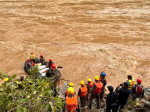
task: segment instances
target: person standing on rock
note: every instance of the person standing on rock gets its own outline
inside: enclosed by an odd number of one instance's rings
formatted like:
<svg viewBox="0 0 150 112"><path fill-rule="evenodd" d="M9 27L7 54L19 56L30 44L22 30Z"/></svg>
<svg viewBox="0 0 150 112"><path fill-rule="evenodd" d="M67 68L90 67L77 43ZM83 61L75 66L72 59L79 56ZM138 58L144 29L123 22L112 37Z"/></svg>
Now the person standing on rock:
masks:
<svg viewBox="0 0 150 112"><path fill-rule="evenodd" d="M41 65L44 65L45 63L45 57L42 55L40 55L40 61Z"/></svg>
<svg viewBox="0 0 150 112"><path fill-rule="evenodd" d="M124 82L123 87L119 89L120 85L117 87L115 91L118 93L118 98L117 109L120 111L118 112L122 112L124 107L127 102L129 96L131 92L132 91L128 89L128 83L126 82Z"/></svg>
<svg viewBox="0 0 150 112"><path fill-rule="evenodd" d="M79 112L78 101L77 100L77 96L73 94L74 92L74 88L70 87L69 86L68 91L69 95L66 96L66 111L69 112L77 112L75 111Z"/></svg>
<svg viewBox="0 0 150 112"><path fill-rule="evenodd" d="M105 93L105 87L107 83L106 78L105 79L106 73L105 72L101 72L100 77L99 81L100 80L103 84L103 87L100 94L100 99L102 100Z"/></svg>
<svg viewBox="0 0 150 112"><path fill-rule="evenodd" d="M34 54L33 55L33 51L30 56L31 62L36 63L35 57L36 58Z"/></svg>
<svg viewBox="0 0 150 112"><path fill-rule="evenodd" d="M91 110L92 106L92 101L95 97L96 99L97 105L97 109L99 109L100 105L99 98L100 100L100 95L103 85L103 83L99 81L99 76L95 76L95 83L93 85L91 94L89 107Z"/></svg>
<svg viewBox="0 0 150 112"><path fill-rule="evenodd" d="M86 83L87 87L87 91L88 91L86 100L88 100L90 95L91 95L92 87L93 87L93 83L91 79L89 77L87 80L87 85Z"/></svg>
<svg viewBox="0 0 150 112"><path fill-rule="evenodd" d="M84 83L84 81L81 81L80 83L81 87L79 88L78 95L80 97L81 107L85 107L86 105L87 91L87 87Z"/></svg>
<svg viewBox="0 0 150 112"><path fill-rule="evenodd" d="M108 96L107 94L106 102L107 106L106 107L106 112L111 112L112 109L112 112L117 112L117 93L112 91L115 89L111 86L106 87L108 88L109 92Z"/></svg>
<svg viewBox="0 0 150 112"><path fill-rule="evenodd" d="M128 89L132 90L132 89L135 84L135 80L131 78L133 77L130 75L127 76L128 80L127 81L129 85L128 88Z"/></svg>
<svg viewBox="0 0 150 112"><path fill-rule="evenodd" d="M143 85L141 85L142 80L139 78L137 80L137 84L133 86L132 91L133 100L136 100L134 99L138 98L142 99L144 95L144 89Z"/></svg>

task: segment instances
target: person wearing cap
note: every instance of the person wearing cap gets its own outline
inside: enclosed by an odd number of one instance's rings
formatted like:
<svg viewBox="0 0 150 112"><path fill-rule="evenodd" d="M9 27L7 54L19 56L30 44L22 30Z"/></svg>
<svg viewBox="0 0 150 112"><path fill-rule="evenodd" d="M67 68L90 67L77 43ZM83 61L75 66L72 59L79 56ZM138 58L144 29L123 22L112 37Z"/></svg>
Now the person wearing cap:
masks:
<svg viewBox="0 0 150 112"><path fill-rule="evenodd" d="M44 65L45 63L45 57L42 55L40 55L40 61L41 65Z"/></svg>
<svg viewBox="0 0 150 112"><path fill-rule="evenodd" d="M128 80L127 81L129 85L128 88L128 89L132 90L132 89L135 84L135 80L131 78L133 77L130 75L127 76Z"/></svg>
<svg viewBox="0 0 150 112"><path fill-rule="evenodd" d="M90 99L88 98L91 94L92 89L93 85L93 83L91 79L89 77L87 80L87 85L86 83L87 87L87 91L88 91L86 100Z"/></svg>
<svg viewBox="0 0 150 112"><path fill-rule="evenodd" d="M72 87L73 89L74 85L71 81L71 83L69 83L69 87ZM69 93L68 92L68 89L65 94L65 98ZM74 91L73 95L76 95L76 92Z"/></svg>
<svg viewBox="0 0 150 112"><path fill-rule="evenodd" d="M80 97L81 107L85 107L86 105L87 91L87 87L84 83L84 81L80 81L80 83L81 87L79 88L78 95Z"/></svg>
<svg viewBox="0 0 150 112"><path fill-rule="evenodd" d="M141 85L142 80L139 78L137 80L137 84L133 86L132 91L132 96L134 101L136 98L142 99L144 96L144 87L145 86Z"/></svg>
<svg viewBox="0 0 150 112"><path fill-rule="evenodd" d="M99 82L99 76L95 76L95 83L93 85L91 94L89 107L91 110L92 106L92 101L95 97L96 99L97 104L97 108L98 110L100 106L100 102L99 102L101 90L103 86L103 84L100 80Z"/></svg>
<svg viewBox="0 0 150 112"><path fill-rule="evenodd" d="M117 89L121 86L119 85L116 89L117 94L118 92L118 100L117 107L120 112L122 112L124 107L127 102L129 96L131 92L132 91L128 89L128 84L129 83L125 82L123 83L123 87L119 89Z"/></svg>
<svg viewBox="0 0 150 112"><path fill-rule="evenodd" d="M27 68L30 69L31 69L32 66L31 59L28 59L27 64Z"/></svg>
<svg viewBox="0 0 150 112"><path fill-rule="evenodd" d="M34 54L33 55L33 51L30 56L31 62L36 63L35 57L36 58Z"/></svg>
<svg viewBox="0 0 150 112"><path fill-rule="evenodd" d="M77 96L73 94L74 92L74 88L70 87L68 89L68 93L69 93L66 97L66 111L69 112L75 112L75 111L79 112L78 101L77 100Z"/></svg>
<svg viewBox="0 0 150 112"><path fill-rule="evenodd" d="M117 93L112 91L115 89L111 86L107 86L108 90L109 90L109 94L107 95L106 102L107 106L106 107L106 112L111 112L112 109L112 112L117 112Z"/></svg>
<svg viewBox="0 0 150 112"><path fill-rule="evenodd" d="M106 78L106 73L105 72L101 72L100 76L100 80L103 84L103 87L101 91L100 96L101 102L103 98L103 97L105 93L105 87L107 83L106 79L105 76Z"/></svg>
<svg viewBox="0 0 150 112"><path fill-rule="evenodd" d="M47 67L50 69L52 65L53 64L55 63L51 60L53 59L49 59L49 61Z"/></svg>

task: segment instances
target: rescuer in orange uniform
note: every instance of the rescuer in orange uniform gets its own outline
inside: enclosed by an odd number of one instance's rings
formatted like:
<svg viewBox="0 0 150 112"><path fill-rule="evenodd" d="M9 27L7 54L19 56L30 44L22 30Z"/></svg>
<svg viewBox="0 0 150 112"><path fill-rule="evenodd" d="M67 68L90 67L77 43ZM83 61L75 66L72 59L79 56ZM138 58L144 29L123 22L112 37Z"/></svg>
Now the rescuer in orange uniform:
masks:
<svg viewBox="0 0 150 112"><path fill-rule="evenodd" d="M34 54L33 55L33 51L30 56L31 62L36 63L35 57L36 58Z"/></svg>
<svg viewBox="0 0 150 112"><path fill-rule="evenodd" d="M90 99L88 98L90 94L91 96L92 86L93 88L93 83L91 79L89 77L87 80L88 83L86 84L87 86L87 91L88 91L87 95L87 99L86 100Z"/></svg>
<svg viewBox="0 0 150 112"><path fill-rule="evenodd" d="M91 110L92 106L92 101L95 97L96 98L97 104L97 109L99 109L100 103L99 101L100 97L101 90L103 86L103 84L100 80L99 82L99 76L95 76L95 83L93 84L92 91L90 99L89 109L90 108Z"/></svg>
<svg viewBox="0 0 150 112"><path fill-rule="evenodd" d="M84 107L86 105L87 91L87 87L84 83L84 81L81 81L80 83L81 87L79 88L78 95L80 97L81 107Z"/></svg>
<svg viewBox="0 0 150 112"><path fill-rule="evenodd" d="M69 87L68 90L69 95L66 96L66 111L69 112L73 112L78 111L79 112L78 101L77 100L77 96L72 94L74 93L74 89L71 87Z"/></svg>

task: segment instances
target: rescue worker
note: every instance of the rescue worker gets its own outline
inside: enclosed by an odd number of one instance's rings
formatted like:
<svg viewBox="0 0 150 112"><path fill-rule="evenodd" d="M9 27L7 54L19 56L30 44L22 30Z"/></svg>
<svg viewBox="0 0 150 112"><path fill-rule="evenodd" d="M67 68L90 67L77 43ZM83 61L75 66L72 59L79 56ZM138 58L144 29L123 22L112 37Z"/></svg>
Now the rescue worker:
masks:
<svg viewBox="0 0 150 112"><path fill-rule="evenodd" d="M132 89L135 84L135 80L131 78L133 77L130 75L127 76L128 80L127 81L129 85L128 89L132 90Z"/></svg>
<svg viewBox="0 0 150 112"><path fill-rule="evenodd" d="M69 83L69 87L72 87L73 89L74 85L73 83ZM65 94L65 97L68 96L69 92L68 94L68 89ZM76 95L75 90L73 94L74 95Z"/></svg>
<svg viewBox="0 0 150 112"><path fill-rule="evenodd" d="M32 66L31 59L28 59L27 64L27 68L30 69L31 69Z"/></svg>
<svg viewBox="0 0 150 112"><path fill-rule="evenodd" d="M31 62L36 63L35 57L36 58L34 54L33 55L33 51L30 56Z"/></svg>
<svg viewBox="0 0 150 112"><path fill-rule="evenodd" d="M86 100L88 100L90 95L91 95L92 87L93 87L93 83L91 79L89 77L87 80L87 91L88 91Z"/></svg>
<svg viewBox="0 0 150 112"><path fill-rule="evenodd" d="M87 91L87 87L84 83L84 81L80 81L80 83L81 87L79 88L78 95L80 97L81 107L85 107L86 105Z"/></svg>
<svg viewBox="0 0 150 112"><path fill-rule="evenodd" d="M100 80L103 84L103 87L100 94L100 99L102 100L105 93L105 87L107 83L106 78L105 79L106 73L105 72L101 72L100 76Z"/></svg>
<svg viewBox="0 0 150 112"><path fill-rule="evenodd" d="M71 87L69 87L68 90L69 95L66 96L66 111L69 112L73 112L78 111L79 112L78 101L77 100L77 96L72 94L74 93L74 89Z"/></svg>
<svg viewBox="0 0 150 112"><path fill-rule="evenodd" d="M134 99L138 98L142 99L144 95L144 89L143 85L141 85L142 80L139 78L137 80L137 84L133 86L132 91L133 100L136 100Z"/></svg>
<svg viewBox="0 0 150 112"><path fill-rule="evenodd" d="M97 104L97 109L99 109L100 103L99 101L100 97L101 90L103 86L103 83L99 81L99 76L95 76L95 83L93 85L91 94L89 107L91 110L92 106L92 101L95 97L96 98Z"/></svg>
<svg viewBox="0 0 150 112"><path fill-rule="evenodd" d="M45 63L45 57L42 55L40 55L40 61L41 65L44 65Z"/></svg>
<svg viewBox="0 0 150 112"><path fill-rule="evenodd" d="M49 62L47 66L50 70L51 67L53 63L54 64L55 63L51 60L53 59L49 59Z"/></svg>
<svg viewBox="0 0 150 112"><path fill-rule="evenodd" d="M129 96L131 92L132 91L128 89L128 83L126 82L124 82L123 87L118 90L118 88L121 86L119 85L116 89L117 94L118 92L118 98L117 109L120 111L118 112L122 112L124 107L127 102Z"/></svg>
<svg viewBox="0 0 150 112"><path fill-rule="evenodd" d="M112 91L115 89L111 86L106 87L108 88L109 92L108 96L107 94L106 102L107 106L106 107L106 112L111 112L112 109L112 112L117 112L117 93Z"/></svg>

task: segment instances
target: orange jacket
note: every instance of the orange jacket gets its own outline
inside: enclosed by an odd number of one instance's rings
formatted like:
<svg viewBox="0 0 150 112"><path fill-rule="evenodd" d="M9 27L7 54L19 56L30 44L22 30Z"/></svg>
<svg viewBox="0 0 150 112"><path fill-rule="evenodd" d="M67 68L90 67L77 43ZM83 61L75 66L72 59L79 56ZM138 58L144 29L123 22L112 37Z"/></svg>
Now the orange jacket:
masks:
<svg viewBox="0 0 150 112"><path fill-rule="evenodd" d="M87 86L83 86L85 87L80 87L81 93L80 92L80 97L83 97L87 95Z"/></svg>
<svg viewBox="0 0 150 112"><path fill-rule="evenodd" d="M101 92L102 86L103 88L103 83L101 82L97 83L95 82L93 86L93 88L95 84L95 87L93 91L93 94L100 94Z"/></svg>
<svg viewBox="0 0 150 112"><path fill-rule="evenodd" d="M77 96L76 95L72 95L74 96L72 97L67 96L66 99L66 106L67 112L75 112L76 110L77 108L78 110L78 105Z"/></svg>

